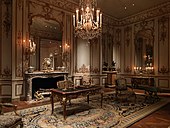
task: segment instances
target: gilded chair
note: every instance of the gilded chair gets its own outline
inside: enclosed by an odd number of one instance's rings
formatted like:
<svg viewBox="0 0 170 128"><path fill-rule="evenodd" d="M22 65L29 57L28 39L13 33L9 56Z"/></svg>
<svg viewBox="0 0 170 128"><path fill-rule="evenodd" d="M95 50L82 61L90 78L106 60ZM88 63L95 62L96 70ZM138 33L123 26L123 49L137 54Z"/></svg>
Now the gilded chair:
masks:
<svg viewBox="0 0 170 128"><path fill-rule="evenodd" d="M83 75L81 81L81 85L87 86L91 86L93 81L90 75Z"/></svg>
<svg viewBox="0 0 170 128"><path fill-rule="evenodd" d="M127 80L124 78L120 78L122 77L118 78L115 80L116 85L115 89L116 87L116 99L124 101L126 100L127 102L128 98L129 98L133 96L135 99L136 101L136 97L135 93L132 88L131 89L129 85L128 87Z"/></svg>
<svg viewBox="0 0 170 128"><path fill-rule="evenodd" d="M58 81L57 84L57 88L63 90L63 91L70 90L70 91L75 88L73 81L69 80L61 80L63 81ZM70 106L71 104L71 100L73 97L74 96L70 97L67 97L69 101Z"/></svg>
<svg viewBox="0 0 170 128"><path fill-rule="evenodd" d="M9 103L0 103L0 128L18 128L18 127L22 128L23 126L22 118L19 116L18 115L16 112L16 110L17 106L13 104ZM12 108L15 113L15 115L12 115L8 116L10 115L5 115L3 111L4 108Z"/></svg>

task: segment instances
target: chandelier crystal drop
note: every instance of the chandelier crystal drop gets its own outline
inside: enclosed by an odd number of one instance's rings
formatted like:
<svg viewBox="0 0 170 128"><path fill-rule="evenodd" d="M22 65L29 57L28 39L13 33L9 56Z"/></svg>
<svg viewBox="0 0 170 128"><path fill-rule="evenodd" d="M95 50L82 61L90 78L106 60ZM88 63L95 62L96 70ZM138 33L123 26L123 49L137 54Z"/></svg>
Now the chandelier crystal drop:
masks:
<svg viewBox="0 0 170 128"><path fill-rule="evenodd" d="M95 9L97 6L97 4L96 0L80 0L80 1L79 5L80 9L76 9L76 15L73 15L73 24L75 28L75 36L79 37L83 39L88 39L86 40L92 39L101 35L102 29L102 14L99 9Z"/></svg>

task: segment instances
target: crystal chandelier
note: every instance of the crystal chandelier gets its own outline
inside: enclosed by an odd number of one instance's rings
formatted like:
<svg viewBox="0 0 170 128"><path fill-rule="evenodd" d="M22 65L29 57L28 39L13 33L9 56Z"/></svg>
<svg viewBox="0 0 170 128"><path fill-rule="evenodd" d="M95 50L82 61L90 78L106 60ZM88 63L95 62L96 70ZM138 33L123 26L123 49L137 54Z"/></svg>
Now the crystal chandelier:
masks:
<svg viewBox="0 0 170 128"><path fill-rule="evenodd" d="M97 7L97 3L96 0L80 0L79 7L80 5L80 9L76 9L76 15L73 15L73 24L75 28L75 36L79 37L83 39L88 39L86 40L92 39L99 36L101 34L102 28L102 15L99 9L96 9L95 11L95 7Z"/></svg>

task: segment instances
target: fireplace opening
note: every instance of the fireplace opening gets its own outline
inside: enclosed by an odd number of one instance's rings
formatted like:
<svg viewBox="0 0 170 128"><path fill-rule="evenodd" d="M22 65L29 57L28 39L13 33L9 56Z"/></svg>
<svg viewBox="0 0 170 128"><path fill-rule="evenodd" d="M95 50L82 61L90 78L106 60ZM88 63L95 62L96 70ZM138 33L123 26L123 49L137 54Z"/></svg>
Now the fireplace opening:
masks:
<svg viewBox="0 0 170 128"><path fill-rule="evenodd" d="M49 89L56 88L57 88L57 82L63 80L64 80L64 76L58 76L60 77L55 77L41 78L42 77L34 78L32 80L32 99L33 99L37 98L35 97L35 93L39 93L39 92L46 95L43 96L50 96Z"/></svg>

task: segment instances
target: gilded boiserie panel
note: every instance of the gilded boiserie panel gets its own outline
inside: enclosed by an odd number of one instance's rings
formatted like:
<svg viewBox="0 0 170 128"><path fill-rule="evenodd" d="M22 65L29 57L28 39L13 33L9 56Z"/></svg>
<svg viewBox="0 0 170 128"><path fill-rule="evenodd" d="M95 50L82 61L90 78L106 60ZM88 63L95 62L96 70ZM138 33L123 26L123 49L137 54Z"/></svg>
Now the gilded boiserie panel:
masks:
<svg viewBox="0 0 170 128"><path fill-rule="evenodd" d="M2 19L2 1L0 1L0 19ZM2 59L2 55L0 55L0 74L2 74L2 69L1 71L2 65L1 66L2 61L1 63ZM2 20L0 20L0 36L2 36ZM2 46L1 48L2 42L2 38L0 38L0 53L2 53Z"/></svg>
<svg viewBox="0 0 170 128"><path fill-rule="evenodd" d="M12 29L11 25L12 27L11 16L11 10L12 2L9 0L5 0L0 2L1 5L0 6L1 11L0 12L0 25L1 25L0 29L1 33L0 31L0 38L1 36L0 40L1 46L0 44L1 53L0 60L2 61L0 65L1 73L1 77L6 78L11 78L11 50L10 52L11 48L11 27Z"/></svg>
<svg viewBox="0 0 170 128"><path fill-rule="evenodd" d="M22 36L23 32L22 34L23 26L23 12L22 7L23 5L21 0L17 0L19 1L16 1L16 9L15 16L16 14L15 19L16 17L15 21L17 21L16 24L17 24L16 29L16 33L15 33L16 35L15 48L16 46L15 51L15 64L16 62L15 66L17 67L15 67L16 71L15 69L16 73L16 77L21 77L23 76L22 72L23 74L23 62L22 64L23 60L23 43L22 45L23 41L22 38L23 34Z"/></svg>
<svg viewBox="0 0 170 128"><path fill-rule="evenodd" d="M128 26L124 28L124 45L123 43L124 47L124 72L129 73L133 70L131 69L132 67L132 27L130 26Z"/></svg>
<svg viewBox="0 0 170 128"><path fill-rule="evenodd" d="M159 73L163 74L165 73L169 73L169 17L164 16L160 18L159 17L158 24L158 64L159 70L158 68Z"/></svg>
<svg viewBox="0 0 170 128"><path fill-rule="evenodd" d="M169 88L169 79L168 78L166 79L158 79L158 87L163 88Z"/></svg>

